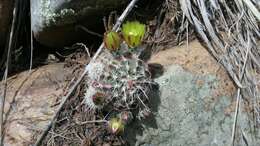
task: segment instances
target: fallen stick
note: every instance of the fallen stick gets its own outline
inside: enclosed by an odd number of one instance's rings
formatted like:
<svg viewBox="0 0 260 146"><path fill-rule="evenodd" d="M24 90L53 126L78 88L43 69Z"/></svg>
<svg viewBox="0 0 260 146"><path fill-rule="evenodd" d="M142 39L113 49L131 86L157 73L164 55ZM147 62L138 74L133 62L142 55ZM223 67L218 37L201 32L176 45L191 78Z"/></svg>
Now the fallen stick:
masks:
<svg viewBox="0 0 260 146"><path fill-rule="evenodd" d="M51 122L48 124L43 132L37 140L34 146L39 146L41 145L43 140L46 136L54 123L54 122L56 119L62 108L68 99L79 84L87 73L90 65L91 64L93 63L100 54L102 51L104 47L104 43L102 43L97 51L89 63L89 64L87 64L84 71L73 86L71 88L67 94L67 95L62 98L62 101L58 109L53 116ZM118 31L122 23L125 19L126 17L131 11L138 0L132 0L128 5L124 11L118 19L115 25L114 25L112 30L114 31Z"/></svg>

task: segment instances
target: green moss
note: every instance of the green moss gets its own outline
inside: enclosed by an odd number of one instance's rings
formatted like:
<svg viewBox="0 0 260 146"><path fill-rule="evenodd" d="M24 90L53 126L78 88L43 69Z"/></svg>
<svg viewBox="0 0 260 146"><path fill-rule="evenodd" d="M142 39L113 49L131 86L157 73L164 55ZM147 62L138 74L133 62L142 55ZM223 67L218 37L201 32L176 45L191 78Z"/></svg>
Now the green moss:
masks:
<svg viewBox="0 0 260 146"><path fill-rule="evenodd" d="M44 25L48 26L64 24L75 22L77 14L73 9L63 9L58 12L54 12L54 11L55 10L51 9L50 0L42 0L40 10L41 14L40 14L44 21Z"/></svg>

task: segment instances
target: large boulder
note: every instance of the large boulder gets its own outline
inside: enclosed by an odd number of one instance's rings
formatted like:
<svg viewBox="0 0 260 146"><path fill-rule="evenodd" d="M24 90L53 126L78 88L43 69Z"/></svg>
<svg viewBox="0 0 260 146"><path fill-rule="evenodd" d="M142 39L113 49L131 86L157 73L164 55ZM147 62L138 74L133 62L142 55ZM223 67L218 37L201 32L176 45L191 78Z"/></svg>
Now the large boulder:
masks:
<svg viewBox="0 0 260 146"><path fill-rule="evenodd" d="M46 62L53 62L50 64L32 69L32 72L26 71L22 72L12 76L7 79L7 84L4 120L5 120L4 143L5 146L26 146L34 144L39 135L42 131L50 122L54 114L58 110L59 105L62 101L62 97L67 94L71 86L71 79L75 80L78 75L81 74L84 69L85 64L88 64L90 57L89 59L85 53L77 52L67 57L64 63L58 63L51 59L46 60ZM0 96L2 96L4 91L4 83L2 80L0 83Z"/></svg>
<svg viewBox="0 0 260 146"><path fill-rule="evenodd" d="M32 73L30 74L26 71L9 78L8 81L7 96L5 108L6 117L4 145L7 146L25 146L32 145L35 141L33 140L35 133L41 132L46 126L50 121L53 115L57 109L60 102L61 98L64 93L64 88L67 84L68 80L72 79L72 68L64 68L64 63L58 63L56 64L48 65L32 70ZM0 95L3 95L3 85L0 81Z"/></svg>
<svg viewBox="0 0 260 146"><path fill-rule="evenodd" d="M0 3L0 47L1 45L0 49L0 53L3 47L2 47L6 41L7 34L8 32L12 17L13 4L13 0L1 0Z"/></svg>
<svg viewBox="0 0 260 146"><path fill-rule="evenodd" d="M87 33L79 29L76 29L76 25L82 24L87 28L93 30L97 25L102 24L102 20L103 16L107 14L111 11L117 10L123 6L126 5L129 0L32 0L32 27L34 34L35 38L42 44L52 47L61 47L65 45L69 45L77 41L85 40L87 36L88 37Z"/></svg>
<svg viewBox="0 0 260 146"><path fill-rule="evenodd" d="M231 139L235 105L235 88L232 81L224 70L199 43L196 41L190 43L188 48L186 45L176 47L160 52L152 57L150 62L162 64L165 68L164 74L156 80L160 86L160 97L155 96L150 99L154 110L154 117L142 123L135 122L128 130L126 134L131 144L129 145L144 146L219 146L230 145ZM248 121L252 120L247 115L244 109L246 108L242 103L241 112L238 119L238 128L236 136L235 145L239 146L248 145L256 146L260 144L259 133L254 134L252 131L254 125Z"/></svg>

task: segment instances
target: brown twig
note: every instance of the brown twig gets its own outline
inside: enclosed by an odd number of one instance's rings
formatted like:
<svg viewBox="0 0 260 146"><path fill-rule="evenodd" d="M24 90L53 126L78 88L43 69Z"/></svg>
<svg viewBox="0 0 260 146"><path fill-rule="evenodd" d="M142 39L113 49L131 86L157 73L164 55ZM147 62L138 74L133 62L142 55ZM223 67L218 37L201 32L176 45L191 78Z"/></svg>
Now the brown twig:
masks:
<svg viewBox="0 0 260 146"><path fill-rule="evenodd" d="M81 25L77 25L76 28L77 30L79 28L86 32L90 34L98 37L103 38L103 35L100 34L96 32L92 31Z"/></svg>
<svg viewBox="0 0 260 146"><path fill-rule="evenodd" d="M76 88L82 80L86 74L87 74L89 65L93 63L102 51L104 47L104 44L102 43L99 48L98 50L88 65L86 65L86 67L84 71L75 83L71 88L68 93L67 95L62 98L62 101L58 109L53 116L51 121L47 126L36 142L34 146L39 146L41 145L43 140L46 136L54 123L54 122L58 116L58 115L62 109L67 100L71 95ZM120 26L121 26L122 22L124 21L126 17L133 8L136 3L139 0L132 0L128 5L117 21L115 25L114 25L112 30L114 31L118 31Z"/></svg>
<svg viewBox="0 0 260 146"><path fill-rule="evenodd" d="M76 121L77 124L82 125L87 124L100 123L108 123L108 121L106 120L94 120L92 121L83 121L85 122Z"/></svg>

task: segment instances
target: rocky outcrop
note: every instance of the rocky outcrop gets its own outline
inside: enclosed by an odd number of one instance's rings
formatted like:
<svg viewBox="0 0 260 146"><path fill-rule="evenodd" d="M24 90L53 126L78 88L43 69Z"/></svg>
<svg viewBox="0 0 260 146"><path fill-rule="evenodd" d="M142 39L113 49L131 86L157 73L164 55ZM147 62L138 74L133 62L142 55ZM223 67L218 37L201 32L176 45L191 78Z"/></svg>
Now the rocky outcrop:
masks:
<svg viewBox="0 0 260 146"><path fill-rule="evenodd" d="M188 49L186 45L169 49L158 53L151 58L150 62L162 64L165 68L164 74L155 80L160 86L160 97L156 96L151 98L151 101L154 108L154 117L141 123L136 122L128 130L126 135L130 141L131 145L152 146L217 146L230 145L231 140L234 112L235 88L230 78L224 70L197 41L190 43ZM251 129L253 128L249 121L250 119L244 110L246 107L242 105L240 114L238 120L238 131L242 131L243 135L236 134L235 146L239 146L250 145L255 146L260 144L259 137L259 133L255 136Z"/></svg>
<svg viewBox="0 0 260 146"><path fill-rule="evenodd" d="M189 47L185 45L172 48L161 51L157 54L152 56L149 62L163 65L165 70L163 75L154 80L160 85L160 93L156 91L150 99L151 107L154 115L143 121L134 120L125 130L124 137L131 145L143 146L217 146L230 145L235 106L235 87L232 81L224 70L198 41L190 42ZM53 114L56 110L67 83L65 81L66 78L73 78L72 70L64 68L64 64L53 64L34 70L29 78L27 72L14 76L8 80L8 90L7 103L5 111L11 110L7 120L5 140L5 145L27 145L34 144L32 140L34 135L42 130L50 120ZM260 134L253 130L254 128L250 118L247 114L246 105L241 104L241 109L238 120L238 130L240 134L236 133L235 146L256 146L260 145L259 138Z"/></svg>
<svg viewBox="0 0 260 146"><path fill-rule="evenodd" d="M9 28L11 22L13 6L13 0L1 0L0 3L0 47L1 45L0 49L0 53L3 47L1 46L3 46L7 39L6 39Z"/></svg>
<svg viewBox="0 0 260 146"><path fill-rule="evenodd" d="M80 24L85 26L86 28L91 29L95 28L98 24L102 24L102 20L103 16L107 14L111 11L117 10L119 8L125 5L130 0L68 0L32 0L32 30L33 28L35 38L42 44L52 47L61 47L65 45L69 45L75 41L84 40L88 36L86 32L82 31L83 30L76 29L76 25Z"/></svg>

